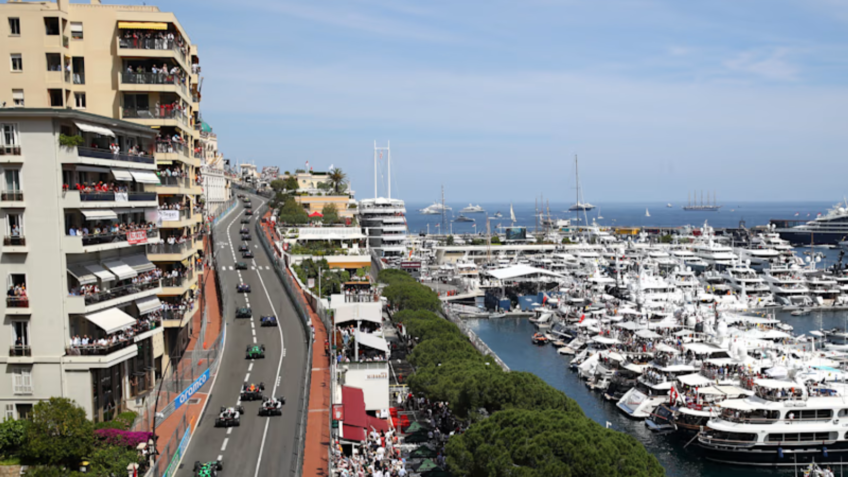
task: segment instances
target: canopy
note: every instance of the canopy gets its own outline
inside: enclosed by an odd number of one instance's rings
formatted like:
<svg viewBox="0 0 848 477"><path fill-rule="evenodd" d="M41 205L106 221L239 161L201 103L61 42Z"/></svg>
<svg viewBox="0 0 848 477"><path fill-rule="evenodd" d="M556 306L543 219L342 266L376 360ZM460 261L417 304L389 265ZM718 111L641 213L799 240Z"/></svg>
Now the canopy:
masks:
<svg viewBox="0 0 848 477"><path fill-rule="evenodd" d="M708 387L701 387L697 389L698 394L705 395L724 395L726 394L715 386L710 386Z"/></svg>
<svg viewBox="0 0 848 477"><path fill-rule="evenodd" d="M153 270L156 268L147 258L144 254L137 254L121 257L122 261L131 267L137 272L141 273Z"/></svg>
<svg viewBox="0 0 848 477"><path fill-rule="evenodd" d="M119 260L109 261L103 264L120 279L123 280L133 278L139 274L135 270L127 265L123 262Z"/></svg>
<svg viewBox="0 0 848 477"><path fill-rule="evenodd" d="M160 181L158 177L155 173L147 171L130 171L131 174L136 181L137 182L147 184L155 184L159 185Z"/></svg>
<svg viewBox="0 0 848 477"><path fill-rule="evenodd" d="M657 351L678 354L680 351L665 343L660 343L655 347Z"/></svg>
<svg viewBox="0 0 848 477"><path fill-rule="evenodd" d="M114 137L116 136L114 132L107 128L87 123L81 122L75 122L75 125L81 130L85 132L94 133L103 136L107 136Z"/></svg>
<svg viewBox="0 0 848 477"><path fill-rule="evenodd" d="M722 385L713 387L717 389L727 395L735 396L751 394L751 392L739 387L730 385Z"/></svg>
<svg viewBox="0 0 848 477"><path fill-rule="evenodd" d="M639 330L634 334L642 338L651 339L658 338L661 336L655 332L648 330L642 329L644 330Z"/></svg>
<svg viewBox="0 0 848 477"><path fill-rule="evenodd" d="M118 308L112 308L85 316L85 318L103 330L107 335L127 328L136 323L135 319Z"/></svg>
<svg viewBox="0 0 848 477"><path fill-rule="evenodd" d="M85 266L86 270L87 269L99 278L104 281L112 281L116 279L115 275L108 271L98 264L90 264Z"/></svg>
<svg viewBox="0 0 848 477"><path fill-rule="evenodd" d="M112 169L111 171L116 180L121 181L129 181L129 182L133 181L133 177L131 173L126 170L116 169Z"/></svg>
<svg viewBox="0 0 848 477"><path fill-rule="evenodd" d="M139 314L144 315L152 312L157 310L161 308L161 303L157 296L151 296L136 300L135 303L139 310Z"/></svg>
<svg viewBox="0 0 848 477"><path fill-rule="evenodd" d="M82 265L80 263L75 265L68 265L68 272L77 279L80 285L86 285L96 283L97 277Z"/></svg>
<svg viewBox="0 0 848 477"><path fill-rule="evenodd" d="M382 323L382 303L378 302L364 302L360 303L349 303L339 304L335 311L335 323L339 324L358 321L365 321L378 324Z"/></svg>
<svg viewBox="0 0 848 477"><path fill-rule="evenodd" d="M387 352L388 348L387 344L384 338L372 334L357 332L356 337L357 341L361 344L380 351Z"/></svg>
<svg viewBox="0 0 848 477"><path fill-rule="evenodd" d="M694 373L692 374L682 375L677 378L681 383L690 386L704 386L713 382L704 376L698 373Z"/></svg>
<svg viewBox="0 0 848 477"><path fill-rule="evenodd" d="M102 209L98 209L96 210L81 210L86 220L117 220L117 215L114 210Z"/></svg>
<svg viewBox="0 0 848 477"><path fill-rule="evenodd" d="M594 341L601 344L611 345L619 343L620 342L616 339L607 337L598 335L600 336L595 336L591 339Z"/></svg>
<svg viewBox="0 0 848 477"><path fill-rule="evenodd" d="M308 217L312 218L316 218L323 217L323 215L321 212L315 211L308 215Z"/></svg>
<svg viewBox="0 0 848 477"><path fill-rule="evenodd" d="M168 26L167 23L161 22L140 22L118 21L118 29L136 29L159 30L168 30Z"/></svg>
<svg viewBox="0 0 848 477"><path fill-rule="evenodd" d="M346 386L342 386L342 402L344 409L345 420L343 422L343 431L344 439L358 441L366 441L368 421L365 411L364 395L362 389Z"/></svg>
<svg viewBox="0 0 848 477"><path fill-rule="evenodd" d="M368 429L374 428L378 432L389 432L389 426L387 421L368 415L366 417L368 425Z"/></svg>
<svg viewBox="0 0 848 477"><path fill-rule="evenodd" d="M487 271L486 273L494 278L501 280L515 279L516 278L532 275L543 275L557 277L562 277L562 275L548 271L548 270L536 268L526 265L518 265L509 267Z"/></svg>

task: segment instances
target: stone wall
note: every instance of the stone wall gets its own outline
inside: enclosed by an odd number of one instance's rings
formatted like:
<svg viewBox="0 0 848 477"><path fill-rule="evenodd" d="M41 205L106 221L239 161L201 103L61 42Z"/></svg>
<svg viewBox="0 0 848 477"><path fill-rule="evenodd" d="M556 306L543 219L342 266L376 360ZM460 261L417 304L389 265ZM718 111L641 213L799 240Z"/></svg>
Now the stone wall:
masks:
<svg viewBox="0 0 848 477"><path fill-rule="evenodd" d="M20 477L21 466L19 465L4 465L0 467L0 477Z"/></svg>

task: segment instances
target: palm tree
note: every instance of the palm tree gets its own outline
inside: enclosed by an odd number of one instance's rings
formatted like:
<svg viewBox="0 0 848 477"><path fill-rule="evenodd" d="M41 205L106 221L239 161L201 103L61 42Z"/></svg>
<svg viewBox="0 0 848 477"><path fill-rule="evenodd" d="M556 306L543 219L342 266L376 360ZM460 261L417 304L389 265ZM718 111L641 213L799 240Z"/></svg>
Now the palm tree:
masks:
<svg viewBox="0 0 848 477"><path fill-rule="evenodd" d="M343 173L341 169L335 168L328 176L329 181L333 186L334 192L339 193L340 191L340 187L347 182L347 177L345 173Z"/></svg>

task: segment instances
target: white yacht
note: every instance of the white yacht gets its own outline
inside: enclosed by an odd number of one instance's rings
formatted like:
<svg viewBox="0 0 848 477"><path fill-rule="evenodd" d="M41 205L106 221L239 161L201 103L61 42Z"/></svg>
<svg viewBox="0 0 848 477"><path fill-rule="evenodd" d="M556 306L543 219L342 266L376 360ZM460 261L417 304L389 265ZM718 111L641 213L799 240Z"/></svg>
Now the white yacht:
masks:
<svg viewBox="0 0 848 477"><path fill-rule="evenodd" d="M420 213L426 215L440 215L444 212L452 211L452 207L436 202L432 204L424 208L419 210Z"/></svg>
<svg viewBox="0 0 848 477"><path fill-rule="evenodd" d="M736 265L725 269L721 275L729 282L734 291L741 295L749 297L760 298L765 297L770 295L770 288L760 276L751 267L741 264Z"/></svg>
<svg viewBox="0 0 848 477"><path fill-rule="evenodd" d="M473 213L483 213L486 211L481 207L482 206L469 204L468 206L460 210L460 214Z"/></svg>
<svg viewBox="0 0 848 477"><path fill-rule="evenodd" d="M806 306L812 304L810 297L810 290L806 285L806 281L801 273L798 269L783 266L774 267L764 270L763 277L766 282L769 286L777 303L783 305L789 305Z"/></svg>
<svg viewBox="0 0 848 477"><path fill-rule="evenodd" d="M697 372L698 368L685 364L673 364L669 359L668 363L656 357L645 369L644 373L638 378L636 386L628 391L618 402L616 406L629 417L638 420L645 420L657 406L669 400L668 394L674 383L677 376Z"/></svg>
<svg viewBox="0 0 848 477"><path fill-rule="evenodd" d="M812 273L807 273L805 277L806 281L806 285L810 291L810 296L817 305L830 304L841 294L840 286L835 278L820 271Z"/></svg>
<svg viewBox="0 0 848 477"><path fill-rule="evenodd" d="M693 252L708 264L718 269L730 266L739 258L733 252L732 248L728 246L719 244L710 239L704 242L693 245Z"/></svg>
<svg viewBox="0 0 848 477"><path fill-rule="evenodd" d="M679 249L674 249L670 251L670 255L678 260L682 261L684 265L697 272L700 272L707 268L708 264L694 253L690 250L681 248Z"/></svg>
<svg viewBox="0 0 848 477"><path fill-rule="evenodd" d="M784 257L778 250L771 248L764 244L755 245L752 243L751 247L745 248L737 248L735 251L743 261L749 261L751 268L758 270L762 270L769 267L774 263L778 263L782 261Z"/></svg>

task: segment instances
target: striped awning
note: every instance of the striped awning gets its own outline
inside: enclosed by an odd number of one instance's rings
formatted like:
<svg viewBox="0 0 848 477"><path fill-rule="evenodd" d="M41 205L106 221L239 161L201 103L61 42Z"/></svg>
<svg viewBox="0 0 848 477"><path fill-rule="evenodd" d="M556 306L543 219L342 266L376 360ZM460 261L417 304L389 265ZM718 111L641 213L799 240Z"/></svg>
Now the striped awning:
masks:
<svg viewBox="0 0 848 477"><path fill-rule="evenodd" d="M161 22L140 22L118 21L118 29L138 29L161 30L168 30L168 24Z"/></svg>

